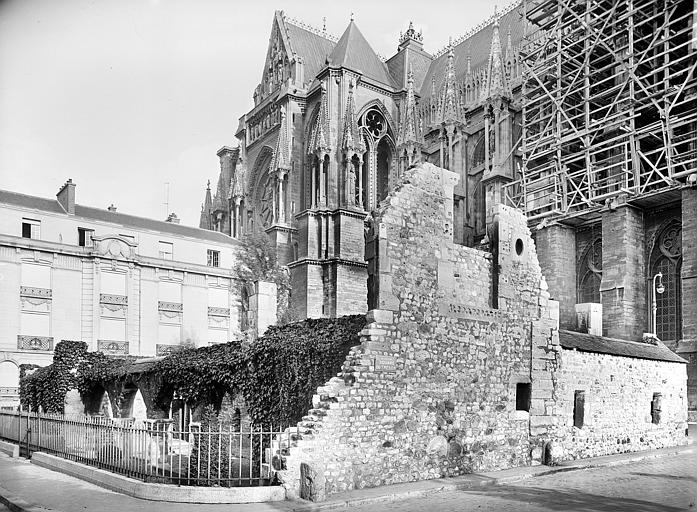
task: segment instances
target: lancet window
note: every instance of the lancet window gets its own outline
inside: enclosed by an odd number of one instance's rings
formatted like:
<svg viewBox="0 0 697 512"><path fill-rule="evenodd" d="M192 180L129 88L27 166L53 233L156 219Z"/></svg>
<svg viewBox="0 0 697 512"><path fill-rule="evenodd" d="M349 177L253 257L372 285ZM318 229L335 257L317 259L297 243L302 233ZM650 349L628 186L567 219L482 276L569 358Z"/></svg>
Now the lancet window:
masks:
<svg viewBox="0 0 697 512"><path fill-rule="evenodd" d="M601 239L596 239L588 249L584 253L578 268L578 281L577 286L579 303L601 303L600 287L602 276L602 243Z"/></svg>
<svg viewBox="0 0 697 512"><path fill-rule="evenodd" d="M370 108L361 118L359 124L365 141L366 151L363 156L363 166L361 180L363 184L363 205L366 210L371 210L377 207L382 200L387 196L389 190L391 178L393 174L395 148L392 134L387 121L381 111L376 108Z"/></svg>
<svg viewBox="0 0 697 512"><path fill-rule="evenodd" d="M681 283L680 276L682 263L681 226L677 221L670 224L659 233L651 253L649 278L653 281L653 276L661 272L664 289L663 293L656 293L656 319L655 332L659 339L672 341L680 339L682 330Z"/></svg>

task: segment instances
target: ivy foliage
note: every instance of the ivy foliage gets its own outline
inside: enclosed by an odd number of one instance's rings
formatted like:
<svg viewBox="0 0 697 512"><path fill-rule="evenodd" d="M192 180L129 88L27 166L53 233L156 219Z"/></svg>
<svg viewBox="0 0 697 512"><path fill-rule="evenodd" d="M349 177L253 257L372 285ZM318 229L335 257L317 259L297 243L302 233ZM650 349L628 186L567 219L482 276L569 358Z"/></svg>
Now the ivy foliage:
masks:
<svg viewBox="0 0 697 512"><path fill-rule="evenodd" d="M91 352L85 356L77 367L76 378L76 386L87 411L92 412L98 412L104 392L107 392L112 406L112 410L118 413L119 402L125 386L128 380L128 370L136 358L131 356L127 357L117 357L109 356L101 352Z"/></svg>
<svg viewBox="0 0 697 512"><path fill-rule="evenodd" d="M33 373L28 373L26 366L20 376L20 404L37 412L40 406L46 413L64 413L65 397L68 391L75 388L77 382L76 378L77 368L87 354L87 344L81 341L75 341L63 340L56 345L52 365L36 369Z"/></svg>
<svg viewBox="0 0 697 512"><path fill-rule="evenodd" d="M360 315L331 319L309 319L302 322L269 328L264 337L260 338L247 349L245 354L246 372L239 385L253 422L258 424L285 426L298 423L311 407L313 395L318 387L337 375L351 347L359 344L359 333L365 324L365 317Z"/></svg>
<svg viewBox="0 0 697 512"><path fill-rule="evenodd" d="M20 379L22 404L37 409L40 404L46 412L62 412L67 389L77 388L89 411L96 411L105 390L108 394L116 414L125 388L134 385L140 389L150 415L154 410L166 411L175 393L193 407L202 406L219 410L225 394L241 394L254 424L286 426L299 422L311 407L312 397L317 388L339 372L350 348L359 343L359 333L366 323L363 314L333 319L311 319L268 329L265 335L250 344L230 343L198 348L185 348L149 364L139 363L134 357L118 358L98 352L88 353L83 342L62 342L57 345L53 364Z"/></svg>

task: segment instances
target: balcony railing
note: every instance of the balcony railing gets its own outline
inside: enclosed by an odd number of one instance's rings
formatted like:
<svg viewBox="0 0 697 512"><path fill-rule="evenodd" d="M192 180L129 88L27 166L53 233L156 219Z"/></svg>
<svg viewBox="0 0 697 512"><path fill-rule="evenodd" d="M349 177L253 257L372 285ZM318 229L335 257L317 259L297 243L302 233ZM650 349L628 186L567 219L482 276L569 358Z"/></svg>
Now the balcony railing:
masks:
<svg viewBox="0 0 697 512"><path fill-rule="evenodd" d="M112 294L100 294L100 304L127 305L128 301L128 297L127 296Z"/></svg>
<svg viewBox="0 0 697 512"><path fill-rule="evenodd" d="M98 351L102 352L108 355L129 355L129 343L126 341L100 340L98 340Z"/></svg>
<svg viewBox="0 0 697 512"><path fill-rule="evenodd" d="M53 351L53 337L45 336L21 335L17 335L17 348L20 350Z"/></svg>
<svg viewBox="0 0 697 512"><path fill-rule="evenodd" d="M24 286L20 286L20 296L24 297L28 297L48 299L52 299L52 290L45 288Z"/></svg>

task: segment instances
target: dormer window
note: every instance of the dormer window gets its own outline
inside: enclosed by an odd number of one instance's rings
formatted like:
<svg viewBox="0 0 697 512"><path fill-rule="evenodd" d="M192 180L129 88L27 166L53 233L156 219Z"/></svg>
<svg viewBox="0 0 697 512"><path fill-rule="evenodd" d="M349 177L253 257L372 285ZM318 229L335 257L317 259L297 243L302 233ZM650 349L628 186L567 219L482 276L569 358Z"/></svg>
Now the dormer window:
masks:
<svg viewBox="0 0 697 512"><path fill-rule="evenodd" d="M159 244L159 258L166 260L173 260L173 243L160 241Z"/></svg>
<svg viewBox="0 0 697 512"><path fill-rule="evenodd" d="M22 238L39 239L40 237L40 221L31 219L23 218L22 221Z"/></svg>
<svg viewBox="0 0 697 512"><path fill-rule="evenodd" d="M78 228L78 245L81 247L93 247L93 242L92 237L95 231L90 229L84 228Z"/></svg>

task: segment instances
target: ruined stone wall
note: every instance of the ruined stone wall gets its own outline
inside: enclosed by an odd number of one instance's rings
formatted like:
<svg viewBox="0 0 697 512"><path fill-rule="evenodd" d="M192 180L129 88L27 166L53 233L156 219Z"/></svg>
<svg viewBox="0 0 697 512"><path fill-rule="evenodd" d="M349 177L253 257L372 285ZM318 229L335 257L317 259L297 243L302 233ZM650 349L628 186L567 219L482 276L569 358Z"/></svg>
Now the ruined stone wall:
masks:
<svg viewBox="0 0 697 512"><path fill-rule="evenodd" d="M686 443L685 431L687 418L686 365L679 363L641 359L563 349L556 393L558 411L563 421L557 433L560 437L560 451L556 454L564 459L574 459L672 446ZM574 427L574 391L584 391L583 427ZM652 423L651 404L654 393L661 393L661 416L658 424Z"/></svg>
<svg viewBox="0 0 697 512"><path fill-rule="evenodd" d="M369 323L361 334L361 345L352 350L340 375L318 390L313 408L299 425L300 441L291 449L281 476L290 492L315 501L344 490L530 464L529 412L515 409L517 383L530 383L532 331L548 296L540 288L541 274L524 216L501 206L497 218L497 227L491 234L494 254L453 244L452 196L456 175L427 163L408 171L376 216L376 236L380 237L378 309L368 312ZM539 345L548 344L549 329L537 328Z"/></svg>

